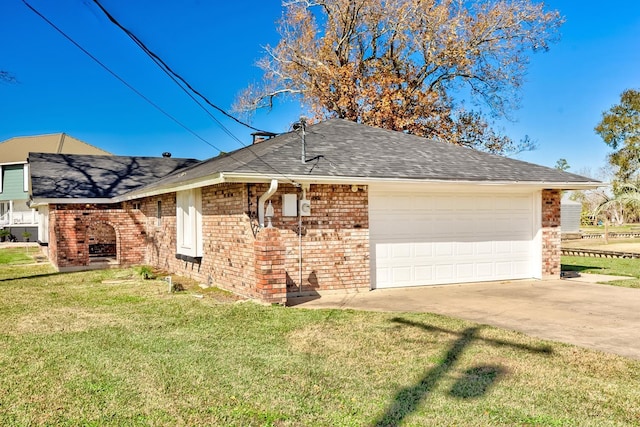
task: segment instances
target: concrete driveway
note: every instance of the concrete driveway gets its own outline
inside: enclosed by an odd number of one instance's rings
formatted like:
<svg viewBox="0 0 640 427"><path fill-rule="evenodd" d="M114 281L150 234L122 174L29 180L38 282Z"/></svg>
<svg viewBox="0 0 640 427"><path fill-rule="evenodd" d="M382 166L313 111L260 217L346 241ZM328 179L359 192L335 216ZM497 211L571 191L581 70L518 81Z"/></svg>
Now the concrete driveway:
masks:
<svg viewBox="0 0 640 427"><path fill-rule="evenodd" d="M568 343L634 358L640 360L640 290L589 283L608 278L591 274L576 278L546 281L536 281L532 280L467 284L378 290L358 293L324 295L320 298L301 298L290 305L303 308L348 308L360 310L399 312L427 312L436 313L521 332L531 336Z"/></svg>

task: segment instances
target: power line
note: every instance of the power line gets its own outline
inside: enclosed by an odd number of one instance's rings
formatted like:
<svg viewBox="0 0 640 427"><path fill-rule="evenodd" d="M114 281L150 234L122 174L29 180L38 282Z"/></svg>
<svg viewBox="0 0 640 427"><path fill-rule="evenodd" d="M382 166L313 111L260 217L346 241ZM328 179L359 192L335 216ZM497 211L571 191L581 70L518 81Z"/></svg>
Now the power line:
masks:
<svg viewBox="0 0 640 427"><path fill-rule="evenodd" d="M132 91L167 117L197 138L206 144L217 150L221 153L225 153L221 149L198 134L140 92L101 61L68 35L45 16L25 0L21 0L30 10L44 21L96 63ZM263 159L255 154L249 147L247 147L252 154L258 159L271 168L278 174L294 185L298 185L293 180L285 175L269 164ZM260 172L250 166L245 162L239 160L234 157L233 153L226 154L235 160L239 163L260 174Z"/></svg>
<svg viewBox="0 0 640 427"><path fill-rule="evenodd" d="M183 89L183 91L187 92L184 86L203 100L210 106L229 118L242 125L257 132L268 132L252 126L240 120L212 102L204 95L190 84L187 80L174 70L157 54L153 51L130 30L123 25L101 4L99 0L92 0L113 24L119 28L145 52L151 59ZM182 85L177 83L176 79L180 81ZM196 101L200 106L204 109L200 103ZM192 98L194 97L190 94Z"/></svg>
<svg viewBox="0 0 640 427"><path fill-rule="evenodd" d="M127 35L156 65L188 96L208 115L212 118L225 133L244 147L245 147L261 162L278 174L285 177L287 176L267 162L260 156L254 153L250 146L246 145L227 128L207 109L195 98L193 94L197 95L209 105L235 121L249 128L258 132L271 133L251 126L241 121L213 103L205 96L191 85L186 79L176 72L157 54L147 47L145 43L130 30L123 25L97 0L92 0L113 24Z"/></svg>
<svg viewBox="0 0 640 427"><path fill-rule="evenodd" d="M64 32L25 0L22 0L25 5L33 12L53 28L60 34L94 61L110 74L132 91L167 117L205 143L218 151L223 151L199 135L151 100L113 71L102 62L83 47Z"/></svg>

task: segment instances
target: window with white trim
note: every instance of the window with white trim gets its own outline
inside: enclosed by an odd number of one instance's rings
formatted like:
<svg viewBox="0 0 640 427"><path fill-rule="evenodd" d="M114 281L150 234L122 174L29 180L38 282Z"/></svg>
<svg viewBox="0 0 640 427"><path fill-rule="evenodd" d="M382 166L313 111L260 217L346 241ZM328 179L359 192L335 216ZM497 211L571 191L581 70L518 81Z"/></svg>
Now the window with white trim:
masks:
<svg viewBox="0 0 640 427"><path fill-rule="evenodd" d="M195 189L180 191L176 193L177 250L178 254L190 257L202 257L203 252L202 231L202 208L201 189Z"/></svg>

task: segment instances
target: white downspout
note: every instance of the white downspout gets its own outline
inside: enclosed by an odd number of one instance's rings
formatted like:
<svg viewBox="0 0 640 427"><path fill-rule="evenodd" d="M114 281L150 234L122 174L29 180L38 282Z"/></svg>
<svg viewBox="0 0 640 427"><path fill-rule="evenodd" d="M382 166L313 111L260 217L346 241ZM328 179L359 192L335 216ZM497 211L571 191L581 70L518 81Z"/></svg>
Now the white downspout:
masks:
<svg viewBox="0 0 640 427"><path fill-rule="evenodd" d="M278 187L278 180L272 179L270 187L267 192L260 196L258 203L258 218L260 227L264 229L265 206L265 202L277 191Z"/></svg>

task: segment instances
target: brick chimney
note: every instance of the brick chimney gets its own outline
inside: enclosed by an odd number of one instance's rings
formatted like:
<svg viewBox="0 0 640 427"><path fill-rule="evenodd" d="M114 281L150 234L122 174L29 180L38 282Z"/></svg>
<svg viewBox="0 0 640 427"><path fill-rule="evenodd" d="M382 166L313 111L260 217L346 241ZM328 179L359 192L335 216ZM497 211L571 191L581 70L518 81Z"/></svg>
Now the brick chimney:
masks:
<svg viewBox="0 0 640 427"><path fill-rule="evenodd" d="M257 144L259 143L277 136L277 134L275 133L268 132L262 131L258 131L260 132L255 132L251 134L253 138L253 140L252 144Z"/></svg>

